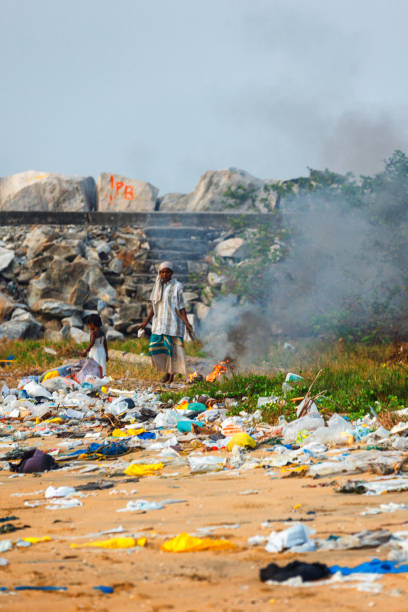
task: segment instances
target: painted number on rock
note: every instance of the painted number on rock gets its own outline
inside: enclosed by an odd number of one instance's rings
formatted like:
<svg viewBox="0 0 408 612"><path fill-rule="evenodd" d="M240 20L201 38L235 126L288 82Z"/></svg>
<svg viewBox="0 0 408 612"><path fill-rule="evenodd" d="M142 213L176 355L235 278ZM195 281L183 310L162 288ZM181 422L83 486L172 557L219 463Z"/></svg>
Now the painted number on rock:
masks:
<svg viewBox="0 0 408 612"><path fill-rule="evenodd" d="M117 196L122 197L127 200L131 200L134 199L133 185L128 185L121 181L115 179L114 175L110 175L111 190L110 199L111 203Z"/></svg>

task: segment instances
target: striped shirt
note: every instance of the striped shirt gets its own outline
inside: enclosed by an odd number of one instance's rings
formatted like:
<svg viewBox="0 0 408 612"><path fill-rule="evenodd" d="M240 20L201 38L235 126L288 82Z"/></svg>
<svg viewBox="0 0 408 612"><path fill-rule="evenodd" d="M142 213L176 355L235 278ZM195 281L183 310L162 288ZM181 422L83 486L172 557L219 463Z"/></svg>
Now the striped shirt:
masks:
<svg viewBox="0 0 408 612"><path fill-rule="evenodd" d="M152 326L152 334L163 335L178 336L184 337L185 331L185 324L178 313L185 307L183 292L183 287L181 283L175 279L172 279L168 282L163 284L162 299L158 302L153 304L154 316Z"/></svg>

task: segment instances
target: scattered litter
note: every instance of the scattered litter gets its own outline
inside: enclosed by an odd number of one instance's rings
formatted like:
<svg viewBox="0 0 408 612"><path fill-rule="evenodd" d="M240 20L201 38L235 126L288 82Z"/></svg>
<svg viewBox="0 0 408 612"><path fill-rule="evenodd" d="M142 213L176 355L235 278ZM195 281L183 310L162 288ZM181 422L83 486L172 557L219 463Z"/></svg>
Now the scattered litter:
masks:
<svg viewBox="0 0 408 612"><path fill-rule="evenodd" d="M126 508L118 509L117 512L121 512L140 511L144 512L152 510L159 510L165 507L160 503L154 502L150 502L146 500L141 499L134 501L128 501Z"/></svg>
<svg viewBox="0 0 408 612"><path fill-rule="evenodd" d="M162 470L164 467L164 463L159 463L157 464L132 464L127 467L124 472L127 476L144 476L153 475L157 472Z"/></svg>
<svg viewBox="0 0 408 612"><path fill-rule="evenodd" d="M105 594L111 594L114 592L114 588L110 586L98 585L100 586L94 586L93 589L96 590L100 591Z"/></svg>
<svg viewBox="0 0 408 612"><path fill-rule="evenodd" d="M263 583L269 580L280 582L288 580L289 578L300 577L303 582L314 581L329 577L331 572L327 565L320 563L309 563L298 561L293 561L282 567L274 563L269 564L268 566L260 570L260 578Z"/></svg>
<svg viewBox="0 0 408 612"><path fill-rule="evenodd" d="M165 542L161 547L161 550L165 552L194 552L208 550L222 550L235 549L236 545L233 543L223 539L215 540L208 538L203 539L194 537L187 533L181 533L174 538Z"/></svg>
<svg viewBox="0 0 408 612"><path fill-rule="evenodd" d="M288 549L292 552L304 552L316 550L316 544L310 539L310 534L316 533L305 525L298 523L287 529L280 532L271 532L266 545L265 550L272 553L281 552Z"/></svg>
<svg viewBox="0 0 408 612"><path fill-rule="evenodd" d="M144 547L148 540L144 537L137 539L130 537L116 537L107 540L77 544L75 543L71 544L71 548L86 548L90 547L110 549L120 549L138 547Z"/></svg>
<svg viewBox="0 0 408 612"><path fill-rule="evenodd" d="M362 516L371 515L376 515L382 513L391 513L399 511L408 510L408 505L395 503L392 502L387 504L382 504L378 507L368 508L364 511L360 513Z"/></svg>
<svg viewBox="0 0 408 612"><path fill-rule="evenodd" d="M404 565L397 561L382 561L376 558L366 562L364 562L354 567L351 567L335 565L330 567L331 573L340 572L342 575L347 576L354 573L363 573L368 574L372 573L379 574L395 574L408 572L408 564Z"/></svg>

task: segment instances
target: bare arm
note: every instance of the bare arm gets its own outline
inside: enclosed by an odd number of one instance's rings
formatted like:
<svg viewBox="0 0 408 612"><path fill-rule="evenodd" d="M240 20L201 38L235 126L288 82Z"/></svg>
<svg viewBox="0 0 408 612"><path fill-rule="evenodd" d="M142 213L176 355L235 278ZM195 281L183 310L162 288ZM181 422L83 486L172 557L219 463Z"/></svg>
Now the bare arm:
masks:
<svg viewBox="0 0 408 612"><path fill-rule="evenodd" d="M190 336L193 338L193 330L192 326L188 320L186 313L185 308L183 308L179 310L180 316L185 324L187 330Z"/></svg>
<svg viewBox="0 0 408 612"><path fill-rule="evenodd" d="M150 322L154 315L154 311L152 306L151 309L146 319L139 327L139 329L144 329L148 324Z"/></svg>
<svg viewBox="0 0 408 612"><path fill-rule="evenodd" d="M94 345L96 338L96 336L94 332L91 333L90 342L87 348L83 351L82 356L87 356L87 355L90 350Z"/></svg>

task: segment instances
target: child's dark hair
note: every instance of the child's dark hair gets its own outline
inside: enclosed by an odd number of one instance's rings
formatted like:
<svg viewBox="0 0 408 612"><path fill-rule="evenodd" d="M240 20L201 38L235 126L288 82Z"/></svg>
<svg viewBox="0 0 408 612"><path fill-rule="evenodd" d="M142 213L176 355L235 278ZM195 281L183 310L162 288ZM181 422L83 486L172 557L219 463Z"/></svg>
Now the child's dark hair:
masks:
<svg viewBox="0 0 408 612"><path fill-rule="evenodd" d="M85 324L90 325L88 324L92 324L98 327L102 327L103 325L102 321L99 315L97 314L91 314L87 316L86 316L84 320Z"/></svg>

